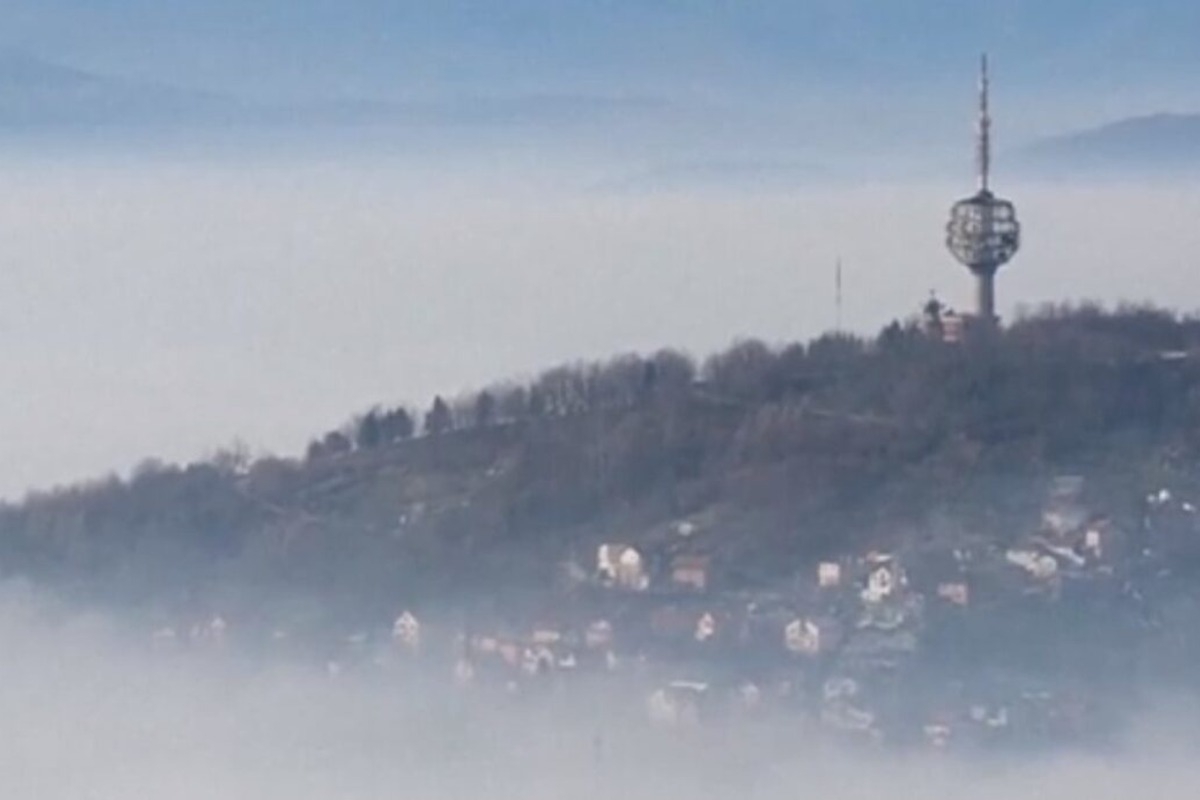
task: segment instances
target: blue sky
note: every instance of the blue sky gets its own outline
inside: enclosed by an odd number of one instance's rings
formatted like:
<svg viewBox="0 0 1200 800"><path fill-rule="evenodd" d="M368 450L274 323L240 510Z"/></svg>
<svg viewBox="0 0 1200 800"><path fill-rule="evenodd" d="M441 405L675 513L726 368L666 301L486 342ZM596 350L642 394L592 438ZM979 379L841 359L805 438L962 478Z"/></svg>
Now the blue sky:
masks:
<svg viewBox="0 0 1200 800"><path fill-rule="evenodd" d="M436 0L257 0L253 2L174 0L29 0L1 3L7 44L106 71L224 90L262 94L395 96L448 91L543 90L758 93L765 99L818 85L940 86L981 48L996 51L1013 92L1074 87L1084 91L1160 82L1182 86L1183 73L1200 63L1195 41L1200 34L1200 6L1180 0L1132 3L1109 0L1014 0L966 3L949 0L664 0L652 3L629 0Z"/></svg>
<svg viewBox="0 0 1200 800"><path fill-rule="evenodd" d="M797 144L819 151L890 158L895 151L947 150L968 137L976 57L982 49L992 53L997 73L997 136L1000 149L1130 116L1200 110L1200 47L1200 5L1176 0L1137 3L1073 0L665 0L653 3L630 0L302 0L40 0L0 0L0 46L103 74L276 102L358 99L453 102L467 109L480 98L509 98L541 94L644 99L670 108L671 122L635 120L636 137L682 149L679 155L770 160Z"/></svg>

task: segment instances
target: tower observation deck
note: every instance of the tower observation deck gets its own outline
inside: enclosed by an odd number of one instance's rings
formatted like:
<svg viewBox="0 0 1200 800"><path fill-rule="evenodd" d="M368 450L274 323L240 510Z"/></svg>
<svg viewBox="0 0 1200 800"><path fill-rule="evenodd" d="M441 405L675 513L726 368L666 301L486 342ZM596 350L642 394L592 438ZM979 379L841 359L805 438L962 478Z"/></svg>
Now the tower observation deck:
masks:
<svg viewBox="0 0 1200 800"><path fill-rule="evenodd" d="M970 270L976 280L976 313L980 321L991 323L996 321L995 300L995 277L1000 268L1011 260L1020 247L1020 228L1013 203L996 196L990 188L991 150L990 84L987 55L981 61L979 112L977 147L978 190L975 194L958 202L953 206L947 229L947 246L956 259Z"/></svg>

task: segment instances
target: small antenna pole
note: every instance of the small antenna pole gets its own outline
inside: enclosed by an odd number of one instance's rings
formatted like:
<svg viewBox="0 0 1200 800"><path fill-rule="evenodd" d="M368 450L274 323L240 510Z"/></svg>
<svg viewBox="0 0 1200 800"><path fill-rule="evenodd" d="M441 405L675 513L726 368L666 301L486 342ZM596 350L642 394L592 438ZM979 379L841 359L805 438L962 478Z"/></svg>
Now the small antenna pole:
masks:
<svg viewBox="0 0 1200 800"><path fill-rule="evenodd" d="M836 259L835 274L835 310L836 332L841 333L843 329L843 290L842 261L840 256Z"/></svg>

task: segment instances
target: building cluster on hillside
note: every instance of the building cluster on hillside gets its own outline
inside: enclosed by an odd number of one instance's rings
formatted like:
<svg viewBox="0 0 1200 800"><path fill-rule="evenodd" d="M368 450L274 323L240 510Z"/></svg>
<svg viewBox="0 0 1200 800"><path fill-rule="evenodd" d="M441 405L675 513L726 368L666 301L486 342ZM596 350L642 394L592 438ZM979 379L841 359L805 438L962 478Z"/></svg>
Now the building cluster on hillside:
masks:
<svg viewBox="0 0 1200 800"><path fill-rule="evenodd" d="M1196 508L1165 490L1149 495L1141 531L1125 530L1085 506L1083 479L1062 476L1050 487L1039 526L1009 542L930 541L906 552L865 552L815 564L787 589L770 591L723 590L712 554L690 549L694 523L680 522L675 533L682 545L670 558L654 557L628 543L599 544L591 568L570 564L570 579L539 612L450 625L403 610L386 632L353 634L330 653L325 667L333 678L349 670L421 665L463 691L523 696L595 690L599 675L641 704L647 722L663 726L691 726L731 717L791 715L817 728L870 741L935 746L1078 739L1101 732L1135 645L1118 641L1124 630L1153 625L1144 585L1170 573L1162 567L1172 530L1185 539L1196 535ZM219 647L236 626L217 616L179 637L172 628L155 632L155 642ZM1088 647L1099 641L1105 656L1094 657Z"/></svg>

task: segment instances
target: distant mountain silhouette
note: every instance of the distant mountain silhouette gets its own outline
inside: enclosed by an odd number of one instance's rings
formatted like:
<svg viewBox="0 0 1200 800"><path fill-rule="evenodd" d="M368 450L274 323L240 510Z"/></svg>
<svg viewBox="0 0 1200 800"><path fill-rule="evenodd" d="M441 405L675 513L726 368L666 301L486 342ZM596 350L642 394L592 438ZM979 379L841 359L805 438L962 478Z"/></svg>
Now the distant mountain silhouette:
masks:
<svg viewBox="0 0 1200 800"><path fill-rule="evenodd" d="M226 121L243 117L250 111L245 105L229 97L167 86L128 81L99 75L39 59L17 51L0 51L0 131L16 131L55 128L84 128L113 125L137 125L209 121Z"/></svg>
<svg viewBox="0 0 1200 800"><path fill-rule="evenodd" d="M16 51L0 49L0 137L84 136L113 130L120 134L170 131L187 133L216 129L235 131L274 129L297 133L368 127L421 131L453 128L576 127L584 129L596 123L645 120L670 112L670 108L656 99L579 94L462 95L409 102L387 102L338 98L297 102L266 102L246 100L233 95L108 76L66 66Z"/></svg>
<svg viewBox="0 0 1200 800"><path fill-rule="evenodd" d="M1122 120L1093 129L1045 139L1034 143L1015 153L1012 159L1014 167L1026 171L1055 174L1111 174L1188 169L1200 169L1200 114L1169 114L1165 113Z"/></svg>

